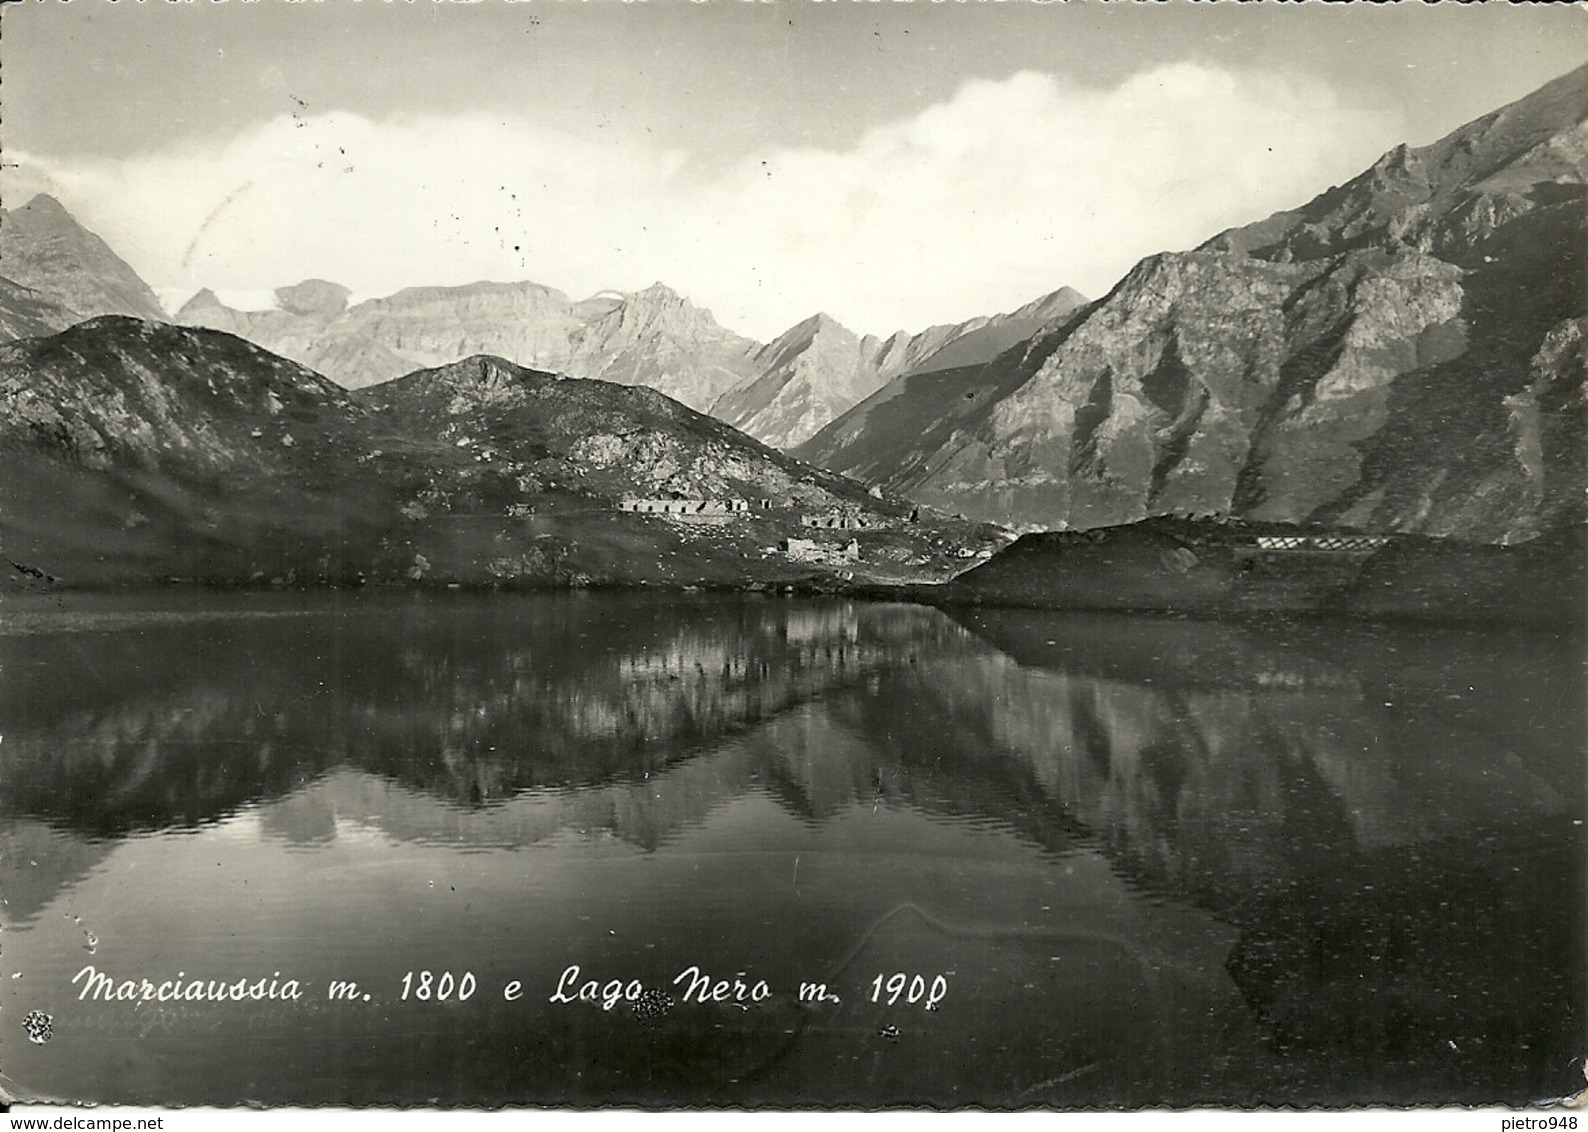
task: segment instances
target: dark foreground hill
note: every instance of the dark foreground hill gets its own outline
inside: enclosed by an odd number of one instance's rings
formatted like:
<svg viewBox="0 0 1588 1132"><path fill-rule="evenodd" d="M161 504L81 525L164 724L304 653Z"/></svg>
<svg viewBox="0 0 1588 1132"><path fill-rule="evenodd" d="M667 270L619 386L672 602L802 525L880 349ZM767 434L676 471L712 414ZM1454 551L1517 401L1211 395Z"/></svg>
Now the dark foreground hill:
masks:
<svg viewBox="0 0 1588 1132"><path fill-rule="evenodd" d="M798 463L649 389L556 377L483 356L411 375L354 395L313 372L228 334L114 316L0 347L0 542L12 579L110 586L174 578L215 583L703 584L748 585L812 580L933 578L951 573L961 547L994 536L963 523L911 522L909 503L874 496L845 478ZM665 516L623 509L648 498L691 513ZM789 554L778 543L792 535L809 540ZM814 516L834 521L818 533L803 524Z"/></svg>
<svg viewBox="0 0 1588 1132"><path fill-rule="evenodd" d="M1379 537L1281 524L1158 519L1082 532L1029 534L986 562L935 591L932 600L1036 608L1169 613L1196 616L1272 613L1322 613L1372 617L1403 617L1453 622L1530 623L1581 634L1588 608L1588 531L1579 527L1510 547L1413 536Z"/></svg>

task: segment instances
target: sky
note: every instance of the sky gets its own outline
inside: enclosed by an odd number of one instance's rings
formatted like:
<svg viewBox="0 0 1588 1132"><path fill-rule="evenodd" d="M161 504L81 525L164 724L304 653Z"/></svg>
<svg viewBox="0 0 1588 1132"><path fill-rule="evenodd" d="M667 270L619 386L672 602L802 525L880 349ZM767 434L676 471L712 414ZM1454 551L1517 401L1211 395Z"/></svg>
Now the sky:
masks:
<svg viewBox="0 0 1588 1132"><path fill-rule="evenodd" d="M861 332L884 334L1011 309L1066 284L1098 297L1145 254L1188 247L1349 179L1396 143L1425 144L1588 60L1588 9L1578 5L1287 4L865 0L30 0L0 6L0 202L11 208L46 190L110 243L173 306L204 286L241 305L267 306L271 289L316 276L368 297L410 286L530 279L581 297L663 281L712 311L725 326L765 341L818 310Z"/></svg>

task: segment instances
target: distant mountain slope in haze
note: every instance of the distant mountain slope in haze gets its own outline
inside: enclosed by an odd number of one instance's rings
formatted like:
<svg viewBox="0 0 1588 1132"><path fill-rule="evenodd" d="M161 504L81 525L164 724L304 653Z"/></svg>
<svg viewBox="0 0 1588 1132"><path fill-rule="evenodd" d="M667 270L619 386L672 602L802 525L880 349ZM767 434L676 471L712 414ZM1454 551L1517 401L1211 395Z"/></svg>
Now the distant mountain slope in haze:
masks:
<svg viewBox="0 0 1588 1132"><path fill-rule="evenodd" d="M626 296L573 333L567 369L571 375L652 387L704 413L722 394L752 372L756 342L720 327L711 314L662 284L658 283Z"/></svg>
<svg viewBox="0 0 1588 1132"><path fill-rule="evenodd" d="M1072 288L1064 287L1040 297L1012 312L977 321L978 325L964 324L967 328L952 336L942 345L929 353L919 362L901 371L910 374L928 373L989 362L1011 348L1029 339L1087 304L1088 300Z"/></svg>
<svg viewBox="0 0 1588 1132"><path fill-rule="evenodd" d="M705 312L661 284L630 295L602 295L576 304L558 290L530 282L504 283L484 282L452 287L415 287L347 307L345 288L315 280L277 291L277 308L256 312L228 309L208 290L195 296L177 313L177 322L234 332L322 372L347 388L363 388L422 368L442 365L476 354L502 355L525 365L626 384L647 384L704 410L721 392L744 377L755 343L723 329Z"/></svg>
<svg viewBox="0 0 1588 1132"><path fill-rule="evenodd" d="M236 335L321 372L318 345L326 327L345 312L349 291L340 285L322 280L307 280L293 286L278 288L274 294L277 306L262 310L237 310L226 305L212 291L205 289L196 294L177 310L174 321L181 325L202 327ZM398 358L381 353L378 361L402 365ZM374 358L368 364L378 364Z"/></svg>
<svg viewBox="0 0 1588 1132"><path fill-rule="evenodd" d="M1054 331L1018 346L989 364L911 373L897 377L796 448L793 454L820 466L845 469L844 473L869 483L909 483L911 491L919 491L944 453L953 449L960 437L986 425L988 416L1001 399L1015 391L1036 372L1061 340ZM946 495L942 499L956 507L960 503Z"/></svg>
<svg viewBox="0 0 1588 1132"><path fill-rule="evenodd" d="M560 291L529 282L410 288L348 307L346 289L321 279L277 290L275 308L261 311L235 310L205 289L178 310L176 322L235 333L325 374L346 388L357 389L480 353L502 356L534 368L623 384L650 386L702 412L709 412L778 449L791 449L893 377L919 369L943 368L959 359L988 360L1004 342L1018 340L1085 301L1066 287L1013 312L881 339L858 336L824 315L798 324L766 347L722 327L709 312L660 282L634 293L605 292L575 303Z"/></svg>
<svg viewBox="0 0 1588 1132"><path fill-rule="evenodd" d="M791 451L879 388L903 377L984 362L1085 304L1086 299L1070 288L1062 288L1007 314L980 317L957 324L935 326L914 335L902 331L885 339L859 337L823 313L796 325L756 354L754 375L728 392L712 408L711 412L772 446Z"/></svg>
<svg viewBox="0 0 1588 1132"><path fill-rule="evenodd" d="M0 275L85 318L105 314L120 314L149 319L165 319L165 312L152 290L102 239L79 224L56 199L41 193L21 207L0 212Z"/></svg>
<svg viewBox="0 0 1588 1132"><path fill-rule="evenodd" d="M1356 179L1302 207L1217 237L1196 252L1158 254L1139 263L1109 295L1055 331L990 363L883 390L797 449L801 456L950 510L1038 527L1111 525L1152 515L1191 512L1513 541L1582 519L1588 485L1584 337L1588 324L1588 135L1588 67L1420 149L1397 148ZM966 386L960 402L946 409L950 374Z"/></svg>
<svg viewBox="0 0 1588 1132"><path fill-rule="evenodd" d="M791 449L880 386L884 380L861 338L825 314L817 314L791 328L753 357L754 377L726 392L712 407L712 414L779 449Z"/></svg>

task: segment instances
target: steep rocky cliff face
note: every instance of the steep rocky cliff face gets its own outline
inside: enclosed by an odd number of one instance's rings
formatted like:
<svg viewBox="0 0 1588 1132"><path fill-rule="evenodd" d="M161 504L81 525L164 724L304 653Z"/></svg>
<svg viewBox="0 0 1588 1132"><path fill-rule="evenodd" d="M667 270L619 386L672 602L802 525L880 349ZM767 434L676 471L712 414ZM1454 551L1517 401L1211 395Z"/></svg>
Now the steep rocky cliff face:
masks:
<svg viewBox="0 0 1588 1132"><path fill-rule="evenodd" d="M1513 542L1582 518L1588 475L1583 334L1588 325L1588 210L1588 71L1585 67L1421 150L1397 149L1350 183L1297 210L1219 236L1197 251L1153 256L1135 267L1109 296L1061 326L985 364L886 387L797 450L803 457L957 511L1035 526L1098 526L1188 510Z"/></svg>
<svg viewBox="0 0 1588 1132"><path fill-rule="evenodd" d="M898 483L923 501L934 497L931 474L946 464L946 454L956 450L962 438L985 426L986 418L1000 399L1018 389L1049 357L1067 320L1061 320L1057 328L1043 332L986 364L900 375L793 450L803 459L853 475L867 483ZM951 493L936 492L937 499L959 507L960 501Z"/></svg>
<svg viewBox="0 0 1588 1132"><path fill-rule="evenodd" d="M55 333L83 319L81 315L38 291L0 276L0 342Z"/></svg>
<svg viewBox="0 0 1588 1132"><path fill-rule="evenodd" d="M144 281L97 236L82 226L52 197L40 193L21 207L0 212L0 275L79 315L121 314L150 319L165 318L160 301Z"/></svg>

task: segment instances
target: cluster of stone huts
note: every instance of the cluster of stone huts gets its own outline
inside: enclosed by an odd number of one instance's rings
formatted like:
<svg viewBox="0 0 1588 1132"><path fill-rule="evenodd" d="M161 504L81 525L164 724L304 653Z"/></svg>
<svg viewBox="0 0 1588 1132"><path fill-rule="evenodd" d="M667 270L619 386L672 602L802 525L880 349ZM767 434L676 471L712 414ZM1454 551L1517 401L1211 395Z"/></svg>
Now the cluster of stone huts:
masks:
<svg viewBox="0 0 1588 1132"><path fill-rule="evenodd" d="M727 515L747 513L750 509L749 501L742 499L639 498L638 498L626 497L618 502L618 509L625 512L666 515Z"/></svg>
<svg viewBox="0 0 1588 1132"><path fill-rule="evenodd" d="M677 516L724 516L746 514L753 510L766 510L773 506L772 500L718 499L673 497L665 498L624 497L616 504L621 512ZM800 520L802 527L824 530L869 530L873 524L865 515L857 512L836 510L824 513L802 515Z"/></svg>

